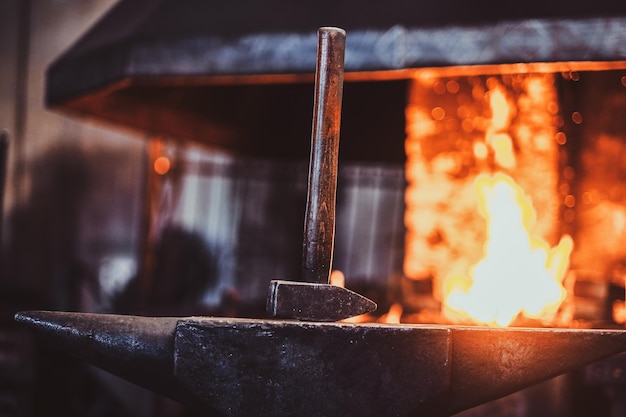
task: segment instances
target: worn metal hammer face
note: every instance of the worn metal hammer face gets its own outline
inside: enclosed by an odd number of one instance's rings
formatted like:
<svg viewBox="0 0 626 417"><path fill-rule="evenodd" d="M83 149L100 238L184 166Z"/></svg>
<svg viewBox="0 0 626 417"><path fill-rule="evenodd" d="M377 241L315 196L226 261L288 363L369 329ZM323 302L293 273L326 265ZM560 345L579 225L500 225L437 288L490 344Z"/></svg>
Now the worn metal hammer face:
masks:
<svg viewBox="0 0 626 417"><path fill-rule="evenodd" d="M373 311L377 308L374 302L350 290L329 284L334 244L338 154L345 51L345 31L339 28L323 27L318 30L318 44L310 160L304 234L302 280L298 281L275 280L271 282L267 305L268 314L272 317L287 318L314 321L335 321Z"/></svg>

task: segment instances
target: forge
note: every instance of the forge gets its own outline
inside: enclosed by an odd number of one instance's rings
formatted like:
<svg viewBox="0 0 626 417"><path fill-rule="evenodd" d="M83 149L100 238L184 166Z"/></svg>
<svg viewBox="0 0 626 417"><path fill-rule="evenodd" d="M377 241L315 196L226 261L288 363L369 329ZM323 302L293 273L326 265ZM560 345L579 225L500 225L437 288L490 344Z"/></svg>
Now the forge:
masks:
<svg viewBox="0 0 626 417"><path fill-rule="evenodd" d="M215 202L223 216L214 222L239 229L238 239L222 238L226 253L233 253L217 280L236 289L240 318L191 317L169 318L36 312L19 314L18 319L73 353L119 375L214 415L262 414L267 415L370 415L443 416L456 413L595 362L594 383L619 383L622 357L596 362L626 350L624 297L626 252L621 245L626 229L626 184L623 179L626 97L626 7L605 0L589 4L532 1L513 6L481 1L470 6L451 0L421 6L408 1L366 2L231 2L122 0L47 69L46 104L53 110L97 123L142 132L148 140L150 177L145 204L145 244L138 285L141 310L161 315L167 310L150 298L159 285L154 252L162 227L163 196L170 190L170 216L183 223L193 181L218 179L225 202ZM332 23L347 31L337 198L337 238L331 283L340 282L377 302L380 310L336 324L267 319L262 314L269 282L300 274L293 261L301 253L301 201L307 187L301 161L309 156L316 61L316 29ZM169 170L177 161L172 149L181 150L181 169ZM207 236L217 230L224 236L233 234L213 225ZM197 155L230 155L225 159Z"/></svg>

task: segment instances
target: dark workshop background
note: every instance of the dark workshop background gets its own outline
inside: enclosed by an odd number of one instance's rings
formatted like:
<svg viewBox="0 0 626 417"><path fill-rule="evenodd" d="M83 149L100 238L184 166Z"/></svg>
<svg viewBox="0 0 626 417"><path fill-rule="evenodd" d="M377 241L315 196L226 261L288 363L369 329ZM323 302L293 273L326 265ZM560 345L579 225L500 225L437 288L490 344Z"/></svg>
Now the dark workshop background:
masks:
<svg viewBox="0 0 626 417"><path fill-rule="evenodd" d="M45 72L50 63L66 50L117 1L113 0L0 0L0 129L8 142L1 223L0 270L0 416L179 416L191 414L180 406L45 346L13 323L13 314L21 310L54 310L116 313L189 315L198 314L261 316L270 279L286 279L299 272L308 159L282 159L242 158L221 151L176 144L170 140L77 119L45 108ZM366 284L373 289L401 270L403 247L403 194L405 186L403 160L395 163L342 165L335 266L343 271L352 287ZM168 156L172 166L167 175L155 177L150 164L155 152ZM302 108L307 132L312 107ZM398 130L403 133L403 110L400 102ZM355 214L358 206L358 215L368 219L366 228Z"/></svg>
<svg viewBox="0 0 626 417"><path fill-rule="evenodd" d="M78 364L56 350L40 345L29 334L12 325L12 315L20 309L99 310L98 275L110 268L117 268L117 275L129 277L135 273L141 206L145 145L141 137L78 121L46 110L44 104L44 74L49 63L67 48L113 4L115 0L61 1L2 0L0 4L0 126L9 138L9 152L4 193L0 280L0 416L114 416L149 415L157 408L151 394L95 369Z"/></svg>

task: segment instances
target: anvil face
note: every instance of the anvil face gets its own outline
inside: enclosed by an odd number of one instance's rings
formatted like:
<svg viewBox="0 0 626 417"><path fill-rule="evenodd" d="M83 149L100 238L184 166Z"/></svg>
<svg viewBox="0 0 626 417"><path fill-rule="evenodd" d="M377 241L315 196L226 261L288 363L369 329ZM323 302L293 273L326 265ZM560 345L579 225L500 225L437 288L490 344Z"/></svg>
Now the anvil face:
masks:
<svg viewBox="0 0 626 417"><path fill-rule="evenodd" d="M335 415L374 416L388 415L398 416L409 415L426 400L444 392L450 384L449 362L450 354L450 329L424 327L418 332L410 327L399 326L332 324L269 321L242 321L203 319L193 319L176 326L175 373L188 389L219 410L234 415L304 415L329 416Z"/></svg>
<svg viewBox="0 0 626 417"><path fill-rule="evenodd" d="M70 352L131 381L171 397L211 415L236 416L244 415L305 416L446 416L497 398L608 356L626 350L626 330L531 329L517 328L499 329L479 327L329 323L201 317L163 318L48 312L17 313L16 319L32 327L49 340Z"/></svg>

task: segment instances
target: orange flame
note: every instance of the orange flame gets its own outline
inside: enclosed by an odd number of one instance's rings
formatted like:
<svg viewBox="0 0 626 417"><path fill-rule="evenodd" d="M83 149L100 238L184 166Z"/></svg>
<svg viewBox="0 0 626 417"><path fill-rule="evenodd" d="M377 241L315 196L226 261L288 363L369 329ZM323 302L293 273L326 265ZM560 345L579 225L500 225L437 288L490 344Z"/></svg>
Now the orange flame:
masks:
<svg viewBox="0 0 626 417"><path fill-rule="evenodd" d="M502 173L493 175L480 174L475 183L480 205L480 213L487 221L487 241L484 246L484 256L470 271L470 277L453 277L447 281L444 313L451 319L460 318L496 326L507 326L520 314L529 318L551 321L567 294L562 284L569 265L569 257L573 247L572 237L564 235L556 247L551 248L549 244L540 238L530 234L536 220L536 214L531 200L511 177Z"/></svg>

